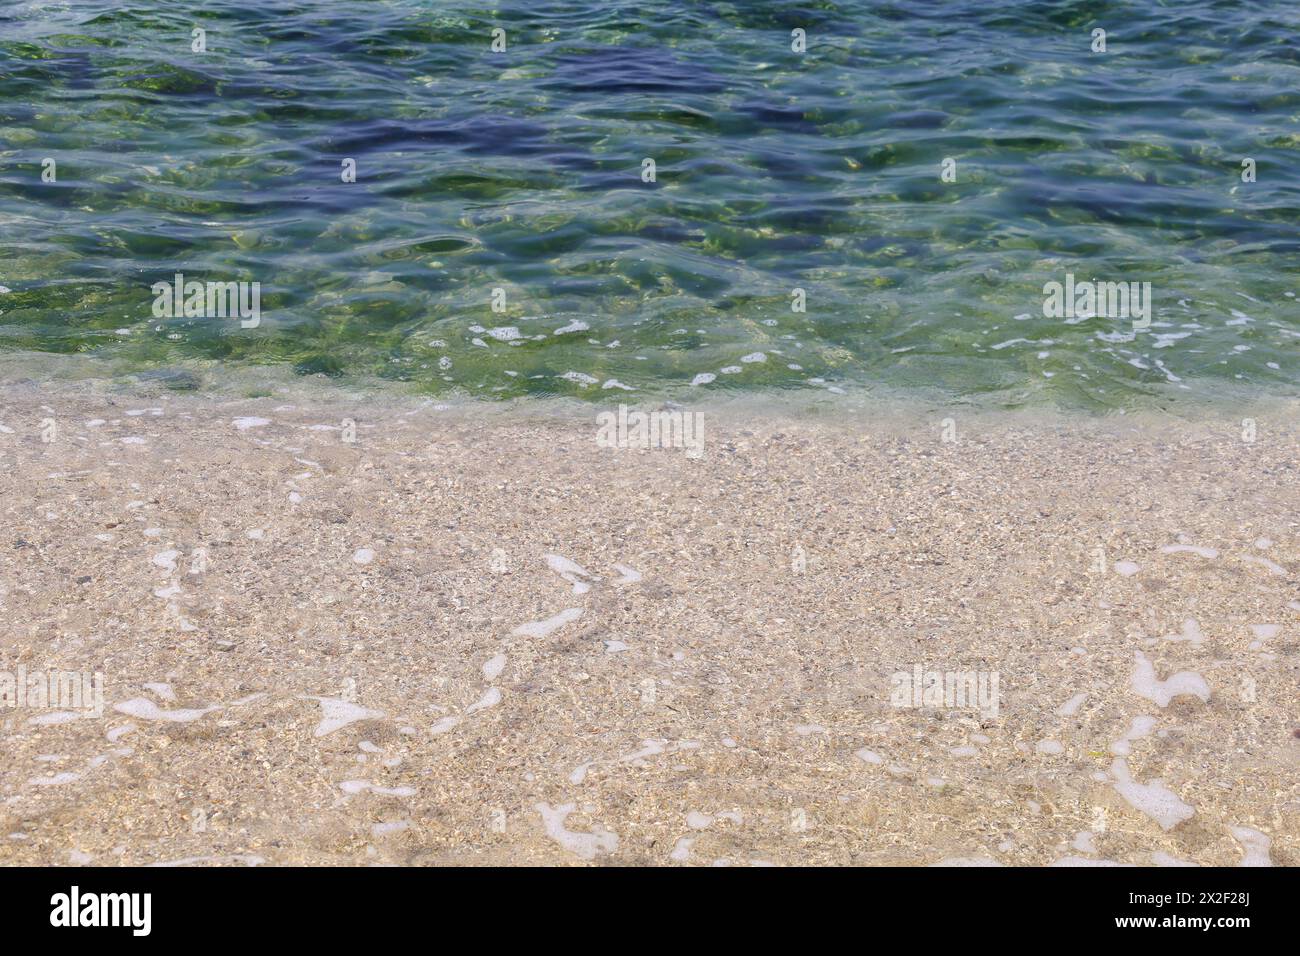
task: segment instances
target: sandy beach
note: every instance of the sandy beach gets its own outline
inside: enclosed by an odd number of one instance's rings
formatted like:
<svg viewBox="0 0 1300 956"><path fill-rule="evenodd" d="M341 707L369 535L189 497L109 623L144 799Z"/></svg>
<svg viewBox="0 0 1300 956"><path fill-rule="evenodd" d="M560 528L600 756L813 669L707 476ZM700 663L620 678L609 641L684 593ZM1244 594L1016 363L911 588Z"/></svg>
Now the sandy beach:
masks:
<svg viewBox="0 0 1300 956"><path fill-rule="evenodd" d="M455 406L414 399L229 398L7 385L1 404L0 672L101 674L102 714L30 698L0 709L0 864L607 864L620 865L989 864L1300 865L1300 586L1296 409L1285 406L1191 423L1164 416L1089 418L858 407L754 414L704 406L702 453L598 445L595 407Z"/></svg>

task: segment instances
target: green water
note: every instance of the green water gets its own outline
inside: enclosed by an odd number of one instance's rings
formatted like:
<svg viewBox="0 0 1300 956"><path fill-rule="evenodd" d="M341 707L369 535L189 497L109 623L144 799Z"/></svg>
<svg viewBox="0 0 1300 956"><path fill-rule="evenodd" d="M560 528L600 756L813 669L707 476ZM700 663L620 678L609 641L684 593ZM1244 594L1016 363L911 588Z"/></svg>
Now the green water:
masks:
<svg viewBox="0 0 1300 956"><path fill-rule="evenodd" d="M505 2L494 5L393 0L176 3L0 2L0 289L0 349L93 356L113 376L148 370L186 386L211 387L242 365L274 365L343 382L385 380L412 391L490 397L563 394L598 399L761 390L922 389L1009 405L1044 403L1103 410L1238 389L1292 395L1300 333L1300 8L1291 2L729 2ZM186 279L260 282L262 322L254 329L227 318L155 318L152 284ZM1152 283L1150 328L1114 316L1046 318L1043 285L1083 279ZM806 30L807 52L792 51L791 29ZM1096 27L1107 29L1107 52L1091 51ZM355 158L357 182L342 182L341 163ZM192 51L194 27L206 30L206 52ZM1257 182L1241 181L1245 157L1255 160ZM656 161L656 182L642 181L644 158ZM793 289L804 289L806 312L792 311ZM505 52L491 50L495 27L505 29ZM940 177L945 158L955 159L955 183ZM55 160L55 181L42 181L43 160Z"/></svg>

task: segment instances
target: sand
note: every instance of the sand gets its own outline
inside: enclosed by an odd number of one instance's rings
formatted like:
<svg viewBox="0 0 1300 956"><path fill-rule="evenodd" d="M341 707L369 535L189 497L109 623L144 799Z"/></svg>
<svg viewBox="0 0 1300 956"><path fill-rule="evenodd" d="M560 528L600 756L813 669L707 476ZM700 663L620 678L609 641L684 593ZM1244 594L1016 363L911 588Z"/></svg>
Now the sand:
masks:
<svg viewBox="0 0 1300 956"><path fill-rule="evenodd" d="M229 398L29 386L7 386L1 401L0 671L102 673L103 714L0 706L0 864L766 864L1300 864L1300 654L1300 521L1295 408L1260 409L1250 442L1237 415L1189 422L1162 415L1101 419L826 403L805 411L704 407L704 454L597 446L596 408L448 405L414 399ZM985 703L900 697L901 677L968 674Z"/></svg>

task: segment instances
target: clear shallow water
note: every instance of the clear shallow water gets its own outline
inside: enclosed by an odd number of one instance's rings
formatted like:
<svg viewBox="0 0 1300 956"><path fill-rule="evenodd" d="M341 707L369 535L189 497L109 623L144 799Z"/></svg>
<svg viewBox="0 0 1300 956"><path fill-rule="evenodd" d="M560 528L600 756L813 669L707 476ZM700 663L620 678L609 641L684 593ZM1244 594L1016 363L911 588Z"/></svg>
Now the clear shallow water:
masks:
<svg viewBox="0 0 1300 956"><path fill-rule="evenodd" d="M870 387L939 389L955 397L1109 409L1243 388L1293 394L1300 322L1300 13L1292 2L843 2L561 2L209 2L197 13L166 2L0 2L0 288L0 348L99 355L117 372L188 369L210 384L232 363L283 364L305 375L391 379L428 392L497 396L568 394L599 399L674 392L707 375L697 391ZM152 285L179 272L191 279L261 282L263 322L254 330L225 319L154 319ZM1119 318L1046 319L1043 283L1076 278L1151 282L1154 306L1150 330ZM1092 28L1108 30L1108 53L1090 52ZM808 53L790 51L791 28L808 31ZM193 27L206 29L208 53L190 51ZM1257 161L1258 182L1241 182L1241 158ZM657 183L641 182L642 158L656 159ZM791 289L806 290L807 313L791 312ZM340 162L357 160L357 183L341 182ZM495 26L507 30L507 52L489 50ZM57 182L41 182L43 158L58 161ZM957 159L957 182L940 181L944 158ZM505 289L506 311L492 311L493 288Z"/></svg>

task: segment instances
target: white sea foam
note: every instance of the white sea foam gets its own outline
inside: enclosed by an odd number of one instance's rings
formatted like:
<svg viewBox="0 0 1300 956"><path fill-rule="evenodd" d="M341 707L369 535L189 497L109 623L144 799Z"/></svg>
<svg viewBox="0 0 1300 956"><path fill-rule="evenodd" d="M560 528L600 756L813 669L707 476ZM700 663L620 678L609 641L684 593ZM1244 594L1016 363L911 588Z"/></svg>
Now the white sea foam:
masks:
<svg viewBox="0 0 1300 956"><path fill-rule="evenodd" d="M1169 554L1187 552L1196 554L1207 559L1216 559L1219 555L1219 551L1213 548L1183 544L1165 545L1159 550L1163 553Z"/></svg>
<svg viewBox="0 0 1300 956"><path fill-rule="evenodd" d="M417 791L411 787L396 787L390 788L378 786L366 780L351 780L340 783L340 788L346 793L353 795L368 791L383 796L408 797L416 795Z"/></svg>
<svg viewBox="0 0 1300 956"><path fill-rule="evenodd" d="M476 702L465 709L464 714L467 715L496 706L502 699L502 693L497 687L492 687Z"/></svg>
<svg viewBox="0 0 1300 956"><path fill-rule="evenodd" d="M595 826L590 834L568 830L565 825L567 819L576 809L576 804L571 802L552 808L548 803L540 802L535 805L535 809L540 813L546 834L563 848L583 859L590 860L602 853L610 854L616 851L618 844L618 835Z"/></svg>
<svg viewBox="0 0 1300 956"><path fill-rule="evenodd" d="M642 761L647 757L660 755L666 752L668 742L663 739L654 739L652 740L643 740L641 749L625 755L619 758L620 762L635 763Z"/></svg>
<svg viewBox="0 0 1300 956"><path fill-rule="evenodd" d="M619 571L621 576L611 582L616 586L624 586L640 582L643 577L640 572L624 564L616 562L613 566L615 570Z"/></svg>
<svg viewBox="0 0 1300 956"><path fill-rule="evenodd" d="M507 655L500 653L491 658L483 664L482 671L483 675L486 680L491 681L495 680L503 671L507 663Z"/></svg>
<svg viewBox="0 0 1300 956"><path fill-rule="evenodd" d="M1065 717L1072 716L1077 712L1079 708L1087 699L1088 695L1085 693L1080 693L1071 698L1061 705L1055 712L1057 716Z"/></svg>
<svg viewBox="0 0 1300 956"><path fill-rule="evenodd" d="M154 555L152 562L153 564L158 567L169 573L174 573L177 569L177 559L180 555L179 550L166 550Z"/></svg>
<svg viewBox="0 0 1300 956"><path fill-rule="evenodd" d="M929 865L933 867L1004 867L1003 863L986 856L978 856L974 857L950 857L946 858Z"/></svg>
<svg viewBox="0 0 1300 956"><path fill-rule="evenodd" d="M574 595L580 595L590 590L590 584L579 578L588 578L592 576L582 567L568 558L555 554L545 554L544 558L549 568L573 586Z"/></svg>
<svg viewBox="0 0 1300 956"><path fill-rule="evenodd" d="M1140 784L1133 779L1123 758L1116 758L1112 764L1111 770L1116 779L1114 787L1123 799L1136 809L1155 820L1167 832L1194 815L1194 808L1184 802L1158 779L1153 780L1148 784Z"/></svg>
<svg viewBox="0 0 1300 956"><path fill-rule="evenodd" d="M263 857L249 854L240 855L213 856L195 856L146 864L150 867L161 867L165 868L184 867L206 863L237 863L251 867L258 866L266 862Z"/></svg>
<svg viewBox="0 0 1300 956"><path fill-rule="evenodd" d="M66 772L46 777L39 777L28 779L27 784L35 786L54 786L65 785L76 781L80 779L80 774L69 772Z"/></svg>
<svg viewBox="0 0 1300 956"><path fill-rule="evenodd" d="M37 726L54 725L68 723L83 718L85 714L68 711L57 711L35 716L28 719L27 724Z"/></svg>
<svg viewBox="0 0 1300 956"><path fill-rule="evenodd" d="M319 738L334 732L354 722L367 719L378 719L385 716L383 712L369 709L348 701L319 697L309 697L321 703L322 718L313 735Z"/></svg>
<svg viewBox="0 0 1300 956"><path fill-rule="evenodd" d="M1230 830L1234 838L1243 846L1245 853L1239 865L1243 867L1273 867L1269 852L1271 844L1271 839L1261 832L1252 828L1239 826L1232 826Z"/></svg>
<svg viewBox="0 0 1300 956"><path fill-rule="evenodd" d="M1184 620L1180 634L1169 634L1164 636L1164 640L1175 642L1187 642L1195 644L1200 644L1204 642L1204 637L1196 620L1190 617Z"/></svg>
<svg viewBox="0 0 1300 956"><path fill-rule="evenodd" d="M1113 755L1128 757L1131 752L1131 743L1145 737L1153 730L1157 723L1157 718L1146 715L1141 715L1133 718L1130 727L1125 736L1111 744L1110 749Z"/></svg>
<svg viewBox="0 0 1300 956"><path fill-rule="evenodd" d="M1262 557L1250 555L1239 555L1240 559L1244 562L1261 566L1267 569L1273 574L1282 576L1286 576L1286 570L1278 564L1268 559Z"/></svg>
<svg viewBox="0 0 1300 956"><path fill-rule="evenodd" d="M1154 665L1141 651L1135 651L1136 666L1132 679L1132 689L1140 696L1152 701L1162 708L1166 707L1173 698L1184 695L1196 697L1207 703L1210 698L1210 687L1198 673L1190 671L1179 671L1163 681L1157 680Z"/></svg>
<svg viewBox="0 0 1300 956"><path fill-rule="evenodd" d="M696 839L692 837L681 837L676 842L673 849L668 857L675 862L685 863L689 860L691 849Z"/></svg>
<svg viewBox="0 0 1300 956"><path fill-rule="evenodd" d="M151 682L141 685L146 689L150 691L161 699L170 702L174 702L177 698L171 685L167 683L155 682Z"/></svg>
<svg viewBox="0 0 1300 956"><path fill-rule="evenodd" d="M549 618L539 621L524 624L516 628L512 633L515 636L539 638L545 638L554 631L576 620L582 616L583 608L569 608Z"/></svg>
<svg viewBox="0 0 1300 956"><path fill-rule="evenodd" d="M161 710L153 701L144 698L136 698L114 705L115 710L126 715L149 721L182 722L192 722L209 713L220 710L220 707L214 706L198 709Z"/></svg>
<svg viewBox="0 0 1300 956"><path fill-rule="evenodd" d="M1059 859L1050 864L1051 867L1131 867L1136 864L1123 863L1109 860L1098 860L1084 857L1068 856Z"/></svg>

